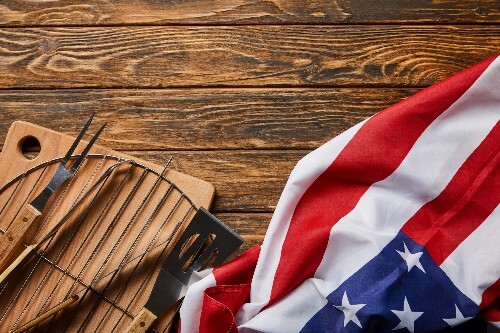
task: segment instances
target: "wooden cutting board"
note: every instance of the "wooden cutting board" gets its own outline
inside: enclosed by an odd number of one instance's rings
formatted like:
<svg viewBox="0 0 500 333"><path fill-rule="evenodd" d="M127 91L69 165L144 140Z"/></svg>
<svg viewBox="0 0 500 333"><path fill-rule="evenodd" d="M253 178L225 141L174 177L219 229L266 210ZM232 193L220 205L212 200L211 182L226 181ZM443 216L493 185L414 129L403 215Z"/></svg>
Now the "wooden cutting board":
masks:
<svg viewBox="0 0 500 333"><path fill-rule="evenodd" d="M36 331L59 331L64 328L70 331L119 331L128 326L136 314L145 304L154 283L159 265L194 212L193 206L209 208L214 196L214 187L207 182L171 169L167 170L165 176L170 182L161 180L154 186L159 176L138 165L143 165L159 172L163 167L96 145L90 154L105 154L133 160L139 164L125 163L118 168L103 187L76 209L71 212L70 217L51 242L40 250L43 257L38 256L22 269L9 277L7 287L0 293L0 331L5 331L21 325L63 301L69 294L79 292L80 301L38 326ZM24 122L15 122L10 128L0 156L0 188L25 171L47 161L63 156L72 144L74 138L39 126ZM68 212L75 201L106 168L115 163L117 159L95 156L87 159L73 180L56 192L43 213L40 231L30 235L33 241L38 241ZM5 230L25 201L29 202L48 182L54 173L56 162L47 167L33 171L0 193L0 229ZM22 155L21 146L27 138L35 138L40 142L41 150L37 157L31 160ZM166 331L170 317L164 316L154 326L158 332ZM166 251L162 251L172 235ZM114 275L121 263L125 265Z"/></svg>

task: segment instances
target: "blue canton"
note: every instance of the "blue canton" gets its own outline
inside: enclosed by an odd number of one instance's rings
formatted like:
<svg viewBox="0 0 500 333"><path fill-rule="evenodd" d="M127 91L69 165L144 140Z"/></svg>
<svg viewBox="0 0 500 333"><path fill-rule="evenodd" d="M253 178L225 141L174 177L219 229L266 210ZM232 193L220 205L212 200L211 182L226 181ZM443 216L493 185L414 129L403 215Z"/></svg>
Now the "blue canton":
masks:
<svg viewBox="0 0 500 333"><path fill-rule="evenodd" d="M300 332L438 332L467 321L465 332L477 332L484 327L484 322L477 319L469 320L479 314L478 306L457 289L448 277L434 262L424 248L413 241L401 231L381 252L327 297L328 304L314 315ZM459 327L452 332L462 332Z"/></svg>

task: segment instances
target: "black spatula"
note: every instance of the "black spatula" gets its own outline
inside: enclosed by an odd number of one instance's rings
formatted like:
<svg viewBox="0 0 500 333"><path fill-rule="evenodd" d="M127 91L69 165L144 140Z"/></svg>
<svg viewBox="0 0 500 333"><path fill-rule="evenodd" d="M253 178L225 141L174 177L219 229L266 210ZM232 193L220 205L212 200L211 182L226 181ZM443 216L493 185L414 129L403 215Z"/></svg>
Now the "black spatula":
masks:
<svg viewBox="0 0 500 333"><path fill-rule="evenodd" d="M200 208L177 242L169 255L163 263L148 301L145 306L134 319L127 329L125 333L146 332L158 317L164 313L181 298L181 291L188 283L192 273L205 266L210 259L214 267L220 265L242 245L243 239L205 209Z"/></svg>

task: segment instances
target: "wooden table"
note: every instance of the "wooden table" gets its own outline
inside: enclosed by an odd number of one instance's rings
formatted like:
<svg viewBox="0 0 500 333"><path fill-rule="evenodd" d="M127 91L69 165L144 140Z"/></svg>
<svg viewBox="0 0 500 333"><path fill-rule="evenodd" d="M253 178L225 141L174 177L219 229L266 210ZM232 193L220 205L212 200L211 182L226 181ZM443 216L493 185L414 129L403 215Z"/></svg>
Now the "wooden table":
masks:
<svg viewBox="0 0 500 333"><path fill-rule="evenodd" d="M16 120L26 120L75 136L92 110L98 113L97 123L110 122L100 144L160 163L172 153L175 167L212 182L218 189L212 211L247 239L246 247L261 242L288 175L295 164L305 154L367 117L423 88L500 51L500 1L360 0L317 1L195 0L188 1L148 0L71 0L49 1L3 0L0 5L0 141L4 141L9 125Z"/></svg>

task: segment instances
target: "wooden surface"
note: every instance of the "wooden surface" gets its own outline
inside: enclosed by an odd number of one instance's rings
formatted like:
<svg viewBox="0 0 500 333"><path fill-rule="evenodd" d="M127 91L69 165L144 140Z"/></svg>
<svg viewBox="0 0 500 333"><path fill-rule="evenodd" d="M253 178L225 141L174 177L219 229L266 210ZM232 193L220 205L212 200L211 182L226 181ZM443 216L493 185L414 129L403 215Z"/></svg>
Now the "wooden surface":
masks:
<svg viewBox="0 0 500 333"><path fill-rule="evenodd" d="M374 0L370 1L354 0L323 1L315 0L310 1L292 0L285 1L273 0L266 1L250 0L223 0L205 1L201 0L179 1L137 0L90 0L83 3L77 0L44 1L36 2L25 0L3 0L0 24L5 26L42 25L87 25L91 26L102 25L119 25L146 24L150 25L175 24L195 25L218 24L295 24L306 23L310 24L361 23L412 23L416 22L437 23L490 23L499 21L498 1L492 0L473 1L445 0L432 1L426 0L400 1Z"/></svg>
<svg viewBox="0 0 500 333"><path fill-rule="evenodd" d="M24 236L29 233L33 233L39 227L38 220L42 213L29 204L21 205L21 209L18 214L13 220L8 229L0 237L0 269L2 273L11 269L8 269L12 263L16 261L18 256L21 253L17 250L21 249L24 242Z"/></svg>
<svg viewBox="0 0 500 333"><path fill-rule="evenodd" d="M359 26L262 26L116 27L12 28L0 29L0 48L4 51L0 56L0 88L24 87L39 88L103 88L225 86L359 86L424 86L434 83L475 62L494 53L500 42L500 26L443 26L365 25Z"/></svg>
<svg viewBox="0 0 500 333"><path fill-rule="evenodd" d="M485 58L500 52L500 2L496 0L463 1L459 0L370 1L354 0L320 1L268 1L240 0L228 1L90 0L85 2L70 0L48 1L6 0L0 6L0 144L4 140L8 128L15 119L34 122L71 135L76 134L90 112L98 112L97 124L110 122L100 142L111 148L158 163L172 154L174 167L215 184L216 195L212 211L247 239L246 247L260 243L289 173L302 156L358 122L436 82Z"/></svg>
<svg viewBox="0 0 500 333"><path fill-rule="evenodd" d="M166 181L158 181L158 176L150 171L145 173L142 167L125 162L114 171L110 179L87 197L84 195L107 169L116 163L115 159L104 160L100 157L89 157L71 180L56 190L39 218L40 231L34 230L24 240L25 244L37 244L70 212L69 218L51 241L45 243L38 251L51 261L57 264L58 269L44 261L37 265L33 260L7 277L7 287L0 289L0 331L15 330L28 323L75 295L81 298L76 306L73 302L68 303L58 316L53 327L48 320L38 324L37 331L61 331L64 326L65 318L71 318L74 309L78 309L67 331L76 331L81 323L86 323L84 331L111 331L115 322L117 331L126 329L146 302L154 285L159 267L169 253L162 251L169 238L168 248L172 248L195 211L193 207L209 207L213 199L214 189L210 183L169 168L164 175L179 188L174 188ZM22 210L49 182L58 166L55 162L47 168L27 173L25 177L4 190L4 185L31 167L64 155L75 139L26 122L15 122L9 130L0 158L0 228L8 231L3 237L14 235L19 228L17 221L23 226L22 218L27 214ZM19 148L26 137L36 137L41 144L41 151L35 159L29 160L22 153ZM84 297L88 286L102 292L118 306L108 309L108 303L101 299L94 308L94 303L100 299L94 292ZM94 145L90 153L111 155L129 158L126 154ZM167 326L170 319L162 315L155 324L161 333ZM160 173L162 166L135 158L137 163L146 164ZM78 198L85 198L83 204L71 210ZM140 261L131 261L147 251ZM193 206L180 193L185 193L192 202ZM124 264L118 275L112 273ZM87 144L82 142L77 153ZM122 312L119 307L128 311L131 315ZM65 274L61 275L60 269L65 270ZM159 163L165 164L166 158Z"/></svg>

